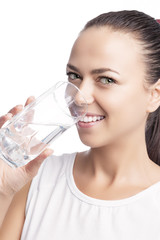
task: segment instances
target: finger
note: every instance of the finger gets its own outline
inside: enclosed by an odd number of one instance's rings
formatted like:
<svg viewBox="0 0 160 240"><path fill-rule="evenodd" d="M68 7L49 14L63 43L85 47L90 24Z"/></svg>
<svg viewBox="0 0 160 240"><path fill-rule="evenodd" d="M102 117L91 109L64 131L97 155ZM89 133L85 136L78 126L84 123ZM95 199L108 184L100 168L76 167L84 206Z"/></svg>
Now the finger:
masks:
<svg viewBox="0 0 160 240"><path fill-rule="evenodd" d="M0 129L2 127L5 122L11 119L13 115L11 113L7 113L6 115L0 117Z"/></svg>
<svg viewBox="0 0 160 240"><path fill-rule="evenodd" d="M35 100L35 97L34 96L30 96L26 101L25 106L26 106Z"/></svg>
<svg viewBox="0 0 160 240"><path fill-rule="evenodd" d="M25 170L27 174L30 178L33 178L37 173L39 169L39 168L44 160L48 157L53 154L53 150L51 149L47 149L45 150L36 158L24 166L23 167Z"/></svg>
<svg viewBox="0 0 160 240"><path fill-rule="evenodd" d="M35 113L34 109L30 109L27 114L26 117L26 121L28 122L32 122L32 121L34 117L34 111ZM34 98L36 97L32 96L28 98L25 104L25 106L26 106L31 103L36 99Z"/></svg>
<svg viewBox="0 0 160 240"><path fill-rule="evenodd" d="M15 115L21 111L22 111L23 107L23 105L18 105L16 106L9 111L8 113L12 113L10 114Z"/></svg>

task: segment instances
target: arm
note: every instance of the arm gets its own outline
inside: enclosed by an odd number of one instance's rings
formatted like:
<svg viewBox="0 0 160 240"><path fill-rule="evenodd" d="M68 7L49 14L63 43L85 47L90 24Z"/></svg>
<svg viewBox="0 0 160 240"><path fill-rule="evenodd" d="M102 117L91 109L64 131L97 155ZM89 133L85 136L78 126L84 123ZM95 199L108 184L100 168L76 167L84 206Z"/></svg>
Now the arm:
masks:
<svg viewBox="0 0 160 240"><path fill-rule="evenodd" d="M12 168L7 164L0 159L0 226L1 226L12 200L16 194L18 192L29 182L32 180L32 179L37 173L40 166L44 160L46 158L53 153L53 151L49 149L44 150L39 156L30 162L26 165L22 167L16 168ZM9 111L9 113L4 116L0 117L0 127L8 120L10 120L12 116L16 114L20 111L22 110L22 105L18 105ZM26 103L25 105L29 104L33 99L34 98L29 98Z"/></svg>
<svg viewBox="0 0 160 240"><path fill-rule="evenodd" d="M0 230L0 239L3 240L19 240L21 236L21 233L22 231L25 218L25 207L27 199L28 193L30 186L31 182L30 182L24 186L18 193L16 193L10 205L4 220Z"/></svg>
<svg viewBox="0 0 160 240"><path fill-rule="evenodd" d="M9 166L0 159L0 226L2 224L9 207L12 203L12 199L16 199L14 197L23 187L24 186L33 179L33 178L37 173L42 163L48 156L52 154L53 151L49 149L44 150L39 156L30 162L26 165L22 167L14 169Z"/></svg>
<svg viewBox="0 0 160 240"><path fill-rule="evenodd" d="M0 227L2 223L4 218L5 218L6 213L12 201L13 197L14 196L6 196L5 194L1 193L0 194Z"/></svg>

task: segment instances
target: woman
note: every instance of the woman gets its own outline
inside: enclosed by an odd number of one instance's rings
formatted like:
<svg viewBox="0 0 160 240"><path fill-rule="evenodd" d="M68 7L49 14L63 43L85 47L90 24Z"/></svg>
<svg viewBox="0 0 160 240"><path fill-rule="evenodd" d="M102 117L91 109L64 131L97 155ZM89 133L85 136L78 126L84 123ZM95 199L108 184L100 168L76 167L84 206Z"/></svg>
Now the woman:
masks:
<svg viewBox="0 0 160 240"><path fill-rule="evenodd" d="M8 192L12 191L10 198L14 197L2 225L0 239L20 239L31 240L54 239L58 240L67 239L78 239L141 240L160 239L159 223L160 219L160 159L159 155L160 117L160 26L154 19L143 13L136 11L122 11L103 14L88 22L74 43L67 66L68 80L78 86L84 94L88 103L88 115L77 124L78 133L83 143L91 147L89 151L50 157L42 164L36 177L17 193L18 189L33 177L39 166L36 167L37 159L21 169L15 169L16 174L21 171L23 182L19 185L19 180L12 176L12 180L9 184L2 177L3 187ZM52 153L46 152L40 156L42 162L45 157ZM12 185L12 181L16 182L15 191ZM6 210L9 204L9 200L6 204ZM11 111L17 111L16 107ZM9 193L5 197L9 199Z"/></svg>

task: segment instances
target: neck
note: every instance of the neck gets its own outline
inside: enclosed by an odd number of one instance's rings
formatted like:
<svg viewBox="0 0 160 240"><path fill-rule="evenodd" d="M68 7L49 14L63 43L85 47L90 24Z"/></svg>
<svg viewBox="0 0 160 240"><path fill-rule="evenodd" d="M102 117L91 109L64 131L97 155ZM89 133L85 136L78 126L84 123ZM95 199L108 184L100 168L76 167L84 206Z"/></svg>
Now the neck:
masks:
<svg viewBox="0 0 160 240"><path fill-rule="evenodd" d="M140 180L143 176L146 180L149 170L152 163L149 158L146 149L145 138L139 139L138 142L136 137L136 142L132 139L122 140L117 143L99 148L94 148L89 150L87 156L88 160L88 164L91 166L91 170L94 176L104 176L113 181L129 180L134 181L135 179Z"/></svg>

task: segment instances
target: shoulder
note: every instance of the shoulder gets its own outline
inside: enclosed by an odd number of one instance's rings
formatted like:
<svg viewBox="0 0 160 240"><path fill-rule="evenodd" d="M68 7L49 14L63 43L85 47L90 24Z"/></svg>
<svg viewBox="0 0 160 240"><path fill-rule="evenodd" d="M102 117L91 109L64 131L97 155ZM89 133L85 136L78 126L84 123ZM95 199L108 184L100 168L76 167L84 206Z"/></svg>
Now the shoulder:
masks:
<svg viewBox="0 0 160 240"><path fill-rule="evenodd" d="M67 169L68 164L73 161L74 161L76 153L66 153L68 154L58 155L60 156L53 155L47 158L41 166L37 175L32 181L31 188L37 188L37 190L42 187L47 185L47 186L51 185L53 186L57 181L57 179L64 175Z"/></svg>
<svg viewBox="0 0 160 240"><path fill-rule="evenodd" d="M32 181L29 191L26 204L26 210L25 214L27 215L27 214L30 210L31 212L33 207L38 206L36 205L41 206L41 201L43 201L43 205L45 205L44 202L49 200L50 196L55 190L58 185L63 179L65 183L66 173L68 166L74 161L76 154L77 153L72 153L70 154L65 154L58 156L53 155L49 157L44 161L39 170L37 175L36 175ZM47 202L46 205L47 207Z"/></svg>

